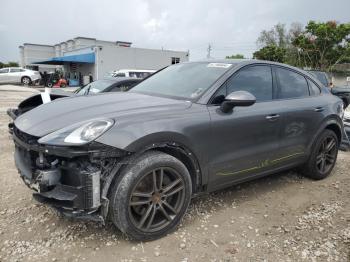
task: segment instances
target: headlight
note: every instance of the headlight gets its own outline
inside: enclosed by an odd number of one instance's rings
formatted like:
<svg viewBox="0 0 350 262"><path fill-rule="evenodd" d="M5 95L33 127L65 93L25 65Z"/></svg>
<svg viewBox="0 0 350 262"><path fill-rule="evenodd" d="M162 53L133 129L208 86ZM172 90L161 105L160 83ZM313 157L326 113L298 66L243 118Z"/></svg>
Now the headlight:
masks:
<svg viewBox="0 0 350 262"><path fill-rule="evenodd" d="M59 130L49 134L39 139L38 141L40 144L55 145L82 145L90 142L94 140L100 136L110 128L114 123L114 121L109 119L99 119L91 121L75 124Z"/></svg>

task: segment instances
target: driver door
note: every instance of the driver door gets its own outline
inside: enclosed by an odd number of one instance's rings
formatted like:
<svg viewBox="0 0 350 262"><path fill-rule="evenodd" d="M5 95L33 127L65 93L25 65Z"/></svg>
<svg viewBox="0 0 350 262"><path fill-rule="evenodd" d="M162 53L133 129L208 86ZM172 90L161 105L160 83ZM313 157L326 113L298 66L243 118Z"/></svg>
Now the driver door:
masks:
<svg viewBox="0 0 350 262"><path fill-rule="evenodd" d="M281 125L281 121L279 117L279 109L275 105L273 99L274 87L271 67L267 65L254 65L243 68L229 78L213 98L214 104L208 106L211 119L211 129L212 137L209 150L210 172L210 190L221 188L237 181L248 179L265 171L273 166L273 159L277 160ZM239 90L247 91L253 94L257 100L254 105L246 107L235 107L230 113L223 113L220 109L220 103L226 95Z"/></svg>

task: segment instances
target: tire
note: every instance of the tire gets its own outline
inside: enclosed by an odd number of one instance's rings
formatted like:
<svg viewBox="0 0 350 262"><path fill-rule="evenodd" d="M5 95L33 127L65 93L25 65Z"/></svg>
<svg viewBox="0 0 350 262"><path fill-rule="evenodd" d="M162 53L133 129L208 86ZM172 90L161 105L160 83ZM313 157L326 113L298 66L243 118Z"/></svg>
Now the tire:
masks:
<svg viewBox="0 0 350 262"><path fill-rule="evenodd" d="M29 77L25 76L23 78L22 76L21 83L24 85L30 85L32 81L31 80Z"/></svg>
<svg viewBox="0 0 350 262"><path fill-rule="evenodd" d="M302 173L307 177L317 180L323 179L329 176L333 169L336 162L339 146L339 141L337 136L333 130L325 129L319 136L316 140L311 150L311 154L307 163L302 167Z"/></svg>
<svg viewBox="0 0 350 262"><path fill-rule="evenodd" d="M349 105L347 100L345 99L341 100L343 101L343 109L345 110L348 106Z"/></svg>
<svg viewBox="0 0 350 262"><path fill-rule="evenodd" d="M48 88L52 88L53 86L53 84L52 83L48 83L47 86Z"/></svg>
<svg viewBox="0 0 350 262"><path fill-rule="evenodd" d="M191 199L192 191L192 185L190 175L184 164L176 158L167 154L156 151L149 151L139 157L130 165L123 169L114 183L111 188L109 214L112 221L121 231L133 239L142 241L155 240L175 230L186 212Z"/></svg>
<svg viewBox="0 0 350 262"><path fill-rule="evenodd" d="M65 88L66 86L66 84L61 84L60 86L61 88Z"/></svg>

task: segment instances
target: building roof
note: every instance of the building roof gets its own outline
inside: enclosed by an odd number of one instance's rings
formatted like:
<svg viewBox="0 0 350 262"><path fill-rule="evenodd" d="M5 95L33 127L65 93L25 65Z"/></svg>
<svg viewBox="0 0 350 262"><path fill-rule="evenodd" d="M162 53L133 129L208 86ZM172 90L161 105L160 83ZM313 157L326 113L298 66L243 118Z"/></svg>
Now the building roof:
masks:
<svg viewBox="0 0 350 262"><path fill-rule="evenodd" d="M40 44L28 43L24 43L23 46L30 45L38 46L53 47L53 45Z"/></svg>

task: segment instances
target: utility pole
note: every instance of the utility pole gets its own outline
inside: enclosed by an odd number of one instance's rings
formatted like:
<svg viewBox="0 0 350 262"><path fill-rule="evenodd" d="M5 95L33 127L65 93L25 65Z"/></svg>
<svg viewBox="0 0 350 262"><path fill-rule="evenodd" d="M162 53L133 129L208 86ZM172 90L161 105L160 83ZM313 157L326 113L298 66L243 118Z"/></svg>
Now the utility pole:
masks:
<svg viewBox="0 0 350 262"><path fill-rule="evenodd" d="M212 48L211 44L208 44L207 53L207 57L208 59L211 58L211 52Z"/></svg>

